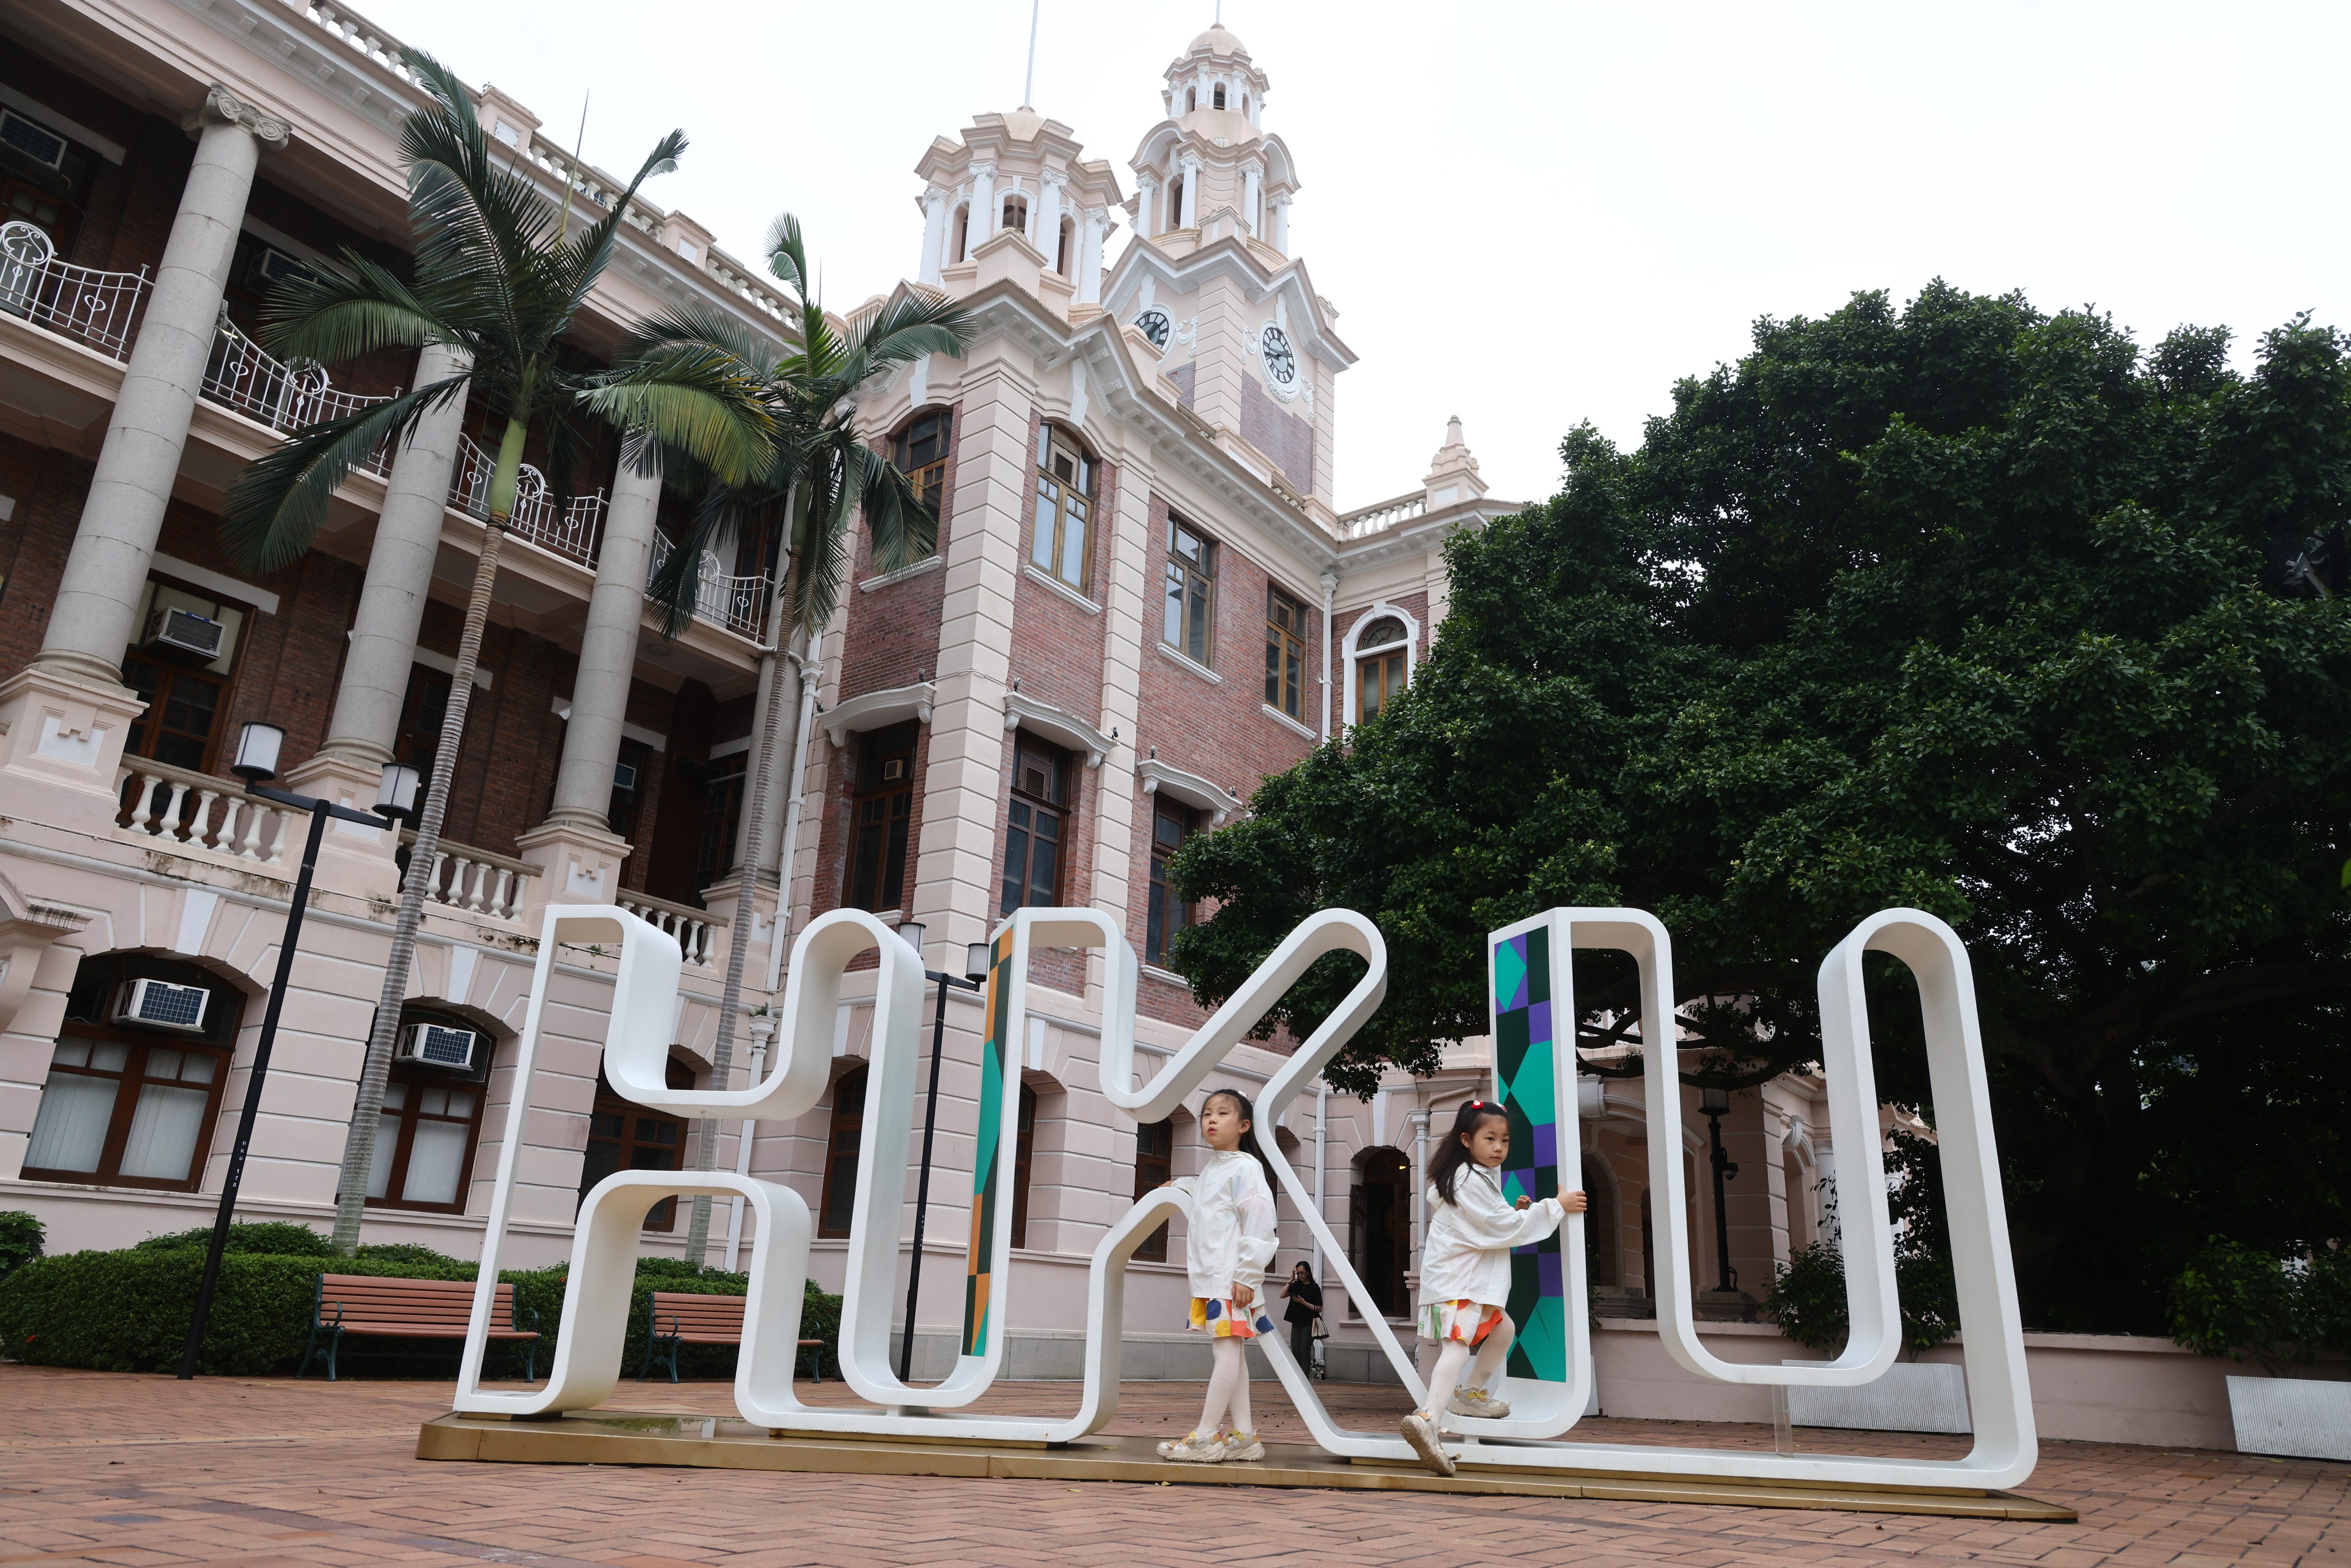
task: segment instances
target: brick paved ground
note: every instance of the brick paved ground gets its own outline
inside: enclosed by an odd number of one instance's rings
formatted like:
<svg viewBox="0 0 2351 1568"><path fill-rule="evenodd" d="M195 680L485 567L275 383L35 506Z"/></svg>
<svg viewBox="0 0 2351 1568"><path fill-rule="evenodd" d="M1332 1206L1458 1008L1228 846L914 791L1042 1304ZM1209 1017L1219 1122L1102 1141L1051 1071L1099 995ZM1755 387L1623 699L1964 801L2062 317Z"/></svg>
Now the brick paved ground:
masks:
<svg viewBox="0 0 2351 1568"><path fill-rule="evenodd" d="M447 1407L448 1384L217 1379L198 1382L0 1366L0 1563L535 1563L548 1565L952 1563L1278 1564L1311 1568L1423 1563L1440 1568L1488 1563L1894 1564L2289 1564L2351 1568L2351 1466L2108 1445L2048 1444L2027 1493L2076 1506L2078 1525L2032 1525L1921 1518L1541 1500L987 1481L422 1463L411 1458L418 1424ZM1113 1431L1159 1433L1188 1424L1199 1392L1190 1385L1133 1385ZM1768 1444L1769 1431L1737 1427L1595 1420L1577 1430L1614 1440ZM725 1385L623 1385L614 1405L727 1412ZM1393 1392L1333 1386L1333 1408L1366 1425L1401 1397ZM998 1408L1065 1409L1075 1395L1069 1385L1029 1385L993 1397ZM1303 1436L1278 1392L1259 1386L1259 1422L1269 1437ZM1878 1451L1948 1451L1948 1438L1878 1437Z"/></svg>

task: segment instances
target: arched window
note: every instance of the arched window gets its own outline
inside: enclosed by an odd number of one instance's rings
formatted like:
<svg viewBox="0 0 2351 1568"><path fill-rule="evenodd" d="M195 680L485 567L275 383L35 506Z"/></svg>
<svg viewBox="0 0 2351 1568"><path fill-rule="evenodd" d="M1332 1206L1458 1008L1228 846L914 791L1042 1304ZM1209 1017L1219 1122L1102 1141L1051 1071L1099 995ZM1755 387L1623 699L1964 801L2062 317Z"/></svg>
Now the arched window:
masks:
<svg viewBox="0 0 2351 1568"><path fill-rule="evenodd" d="M1025 1082L1020 1085L1018 1114L1010 1244L1015 1249L1028 1248L1028 1226L1039 1095Z"/></svg>
<svg viewBox="0 0 2351 1568"><path fill-rule="evenodd" d="M1197 90L1196 87L1186 89L1186 112L1196 110L1197 107Z"/></svg>
<svg viewBox="0 0 2351 1568"><path fill-rule="evenodd" d="M1382 712L1407 684L1410 657L1410 633L1401 618L1392 615L1383 615L1361 628L1354 637L1355 649L1353 670L1355 702L1351 723L1364 724Z"/></svg>
<svg viewBox="0 0 2351 1568"><path fill-rule="evenodd" d="M1220 110L1226 108L1227 89L1223 83L1217 83L1213 89L1213 107Z"/></svg>
<svg viewBox="0 0 2351 1568"><path fill-rule="evenodd" d="M1173 938L1191 922L1191 907L1183 903L1166 875L1170 858L1197 829L1200 813L1162 793L1154 793L1153 832L1147 894L1144 962L1155 965L1163 963Z"/></svg>
<svg viewBox="0 0 2351 1568"><path fill-rule="evenodd" d="M1000 229L1026 235L1028 228L1028 203L1025 195L1011 193L1006 196L1002 205Z"/></svg>
<svg viewBox="0 0 2351 1568"><path fill-rule="evenodd" d="M1240 99L1240 112L1245 118L1249 112L1249 104L1248 96L1245 92Z"/></svg>
<svg viewBox="0 0 2351 1568"><path fill-rule="evenodd" d="M1056 427L1049 424L1040 429L1038 449L1037 504L1030 556L1035 566L1083 593L1090 583L1091 516L1094 487L1094 465L1081 446Z"/></svg>
<svg viewBox="0 0 2351 1568"><path fill-rule="evenodd" d="M1350 1249L1357 1273L1373 1299L1367 1305L1386 1317L1403 1317L1410 1311L1405 1279L1410 1250L1409 1159L1400 1151L1391 1147L1374 1147L1357 1156L1350 1205Z"/></svg>
<svg viewBox="0 0 2351 1568"><path fill-rule="evenodd" d="M1179 173L1171 179L1168 189L1168 201L1165 229L1174 230L1182 228L1184 179Z"/></svg>
<svg viewBox="0 0 2351 1568"><path fill-rule="evenodd" d="M1174 1124L1172 1118L1138 1125L1134 1196L1138 1202L1151 1191L1167 1183L1173 1177ZM1167 1259L1169 1227L1165 1222L1140 1243L1133 1256L1138 1260L1164 1261Z"/></svg>
<svg viewBox="0 0 2351 1568"><path fill-rule="evenodd" d="M418 1009L402 1009L400 1040L405 1049L414 1025L430 1028L418 1058L394 1061L385 1086L365 1201L369 1207L462 1212L482 1114L492 1043L488 1033L461 1017ZM462 1052L466 1058L463 1066L436 1064L452 1061ZM460 1036L472 1038L470 1052L465 1050Z"/></svg>
<svg viewBox="0 0 2351 1568"><path fill-rule="evenodd" d="M78 967L36 1114L22 1175L27 1179L188 1190L196 1187L228 1074L243 998L232 986L193 966L126 955L84 959Z"/></svg>
<svg viewBox="0 0 2351 1568"><path fill-rule="evenodd" d="M687 1124L683 1118L637 1104L618 1095L600 1069L579 1195L581 1201L597 1183L618 1171L629 1169L674 1171L682 1169ZM677 1207L674 1198L664 1200L649 1211L643 1228L665 1232L674 1228ZM690 1090L695 1087L692 1071L674 1059L665 1063L664 1082L671 1090Z"/></svg>
<svg viewBox="0 0 2351 1568"><path fill-rule="evenodd" d="M1011 800L1008 803L1000 913L1008 915L1022 906L1052 906L1061 900L1071 839L1072 758L1059 747L1021 730L1014 739L1015 765Z"/></svg>
<svg viewBox="0 0 2351 1568"><path fill-rule="evenodd" d="M1071 274L1075 237L1075 225L1071 219L1066 217L1061 220L1055 254L1054 270L1064 277Z"/></svg>
<svg viewBox="0 0 2351 1568"><path fill-rule="evenodd" d="M839 1079L833 1087L817 1234L829 1238L846 1238L851 1232L854 1208L867 1073L862 1066Z"/></svg>
<svg viewBox="0 0 2351 1568"><path fill-rule="evenodd" d="M957 208L955 218L953 258L958 264L967 258L971 208L967 203Z"/></svg>
<svg viewBox="0 0 2351 1568"><path fill-rule="evenodd" d="M949 453L952 424L951 411L932 408L917 414L893 441L893 461L908 476L916 494L935 519L943 517L944 487Z"/></svg>
<svg viewBox="0 0 2351 1568"><path fill-rule="evenodd" d="M914 757L918 727L911 720L862 736L852 798L852 835L842 906L878 913L902 909L914 785Z"/></svg>

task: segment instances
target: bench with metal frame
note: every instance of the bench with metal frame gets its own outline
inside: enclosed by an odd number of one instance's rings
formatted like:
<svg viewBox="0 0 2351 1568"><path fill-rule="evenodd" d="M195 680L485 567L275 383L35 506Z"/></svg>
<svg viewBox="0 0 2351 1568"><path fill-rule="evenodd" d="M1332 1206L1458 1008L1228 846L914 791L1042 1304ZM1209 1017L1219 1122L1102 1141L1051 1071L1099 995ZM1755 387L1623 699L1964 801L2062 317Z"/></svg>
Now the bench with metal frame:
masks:
<svg viewBox="0 0 2351 1568"><path fill-rule="evenodd" d="M637 1380L645 1381L657 1356L664 1360L673 1383L679 1381L678 1353L684 1345L741 1345L747 1297L739 1295L657 1291L653 1294L649 1339ZM813 1380L821 1383L822 1339L804 1338L798 1341L799 1351L810 1358Z"/></svg>
<svg viewBox="0 0 2351 1568"><path fill-rule="evenodd" d="M339 1352L344 1336L465 1341L469 1329L475 1288L473 1281L322 1274L316 1291L310 1337L297 1377L305 1376L313 1360L325 1360L329 1381L337 1381ZM526 1352L526 1381L535 1381L537 1329L521 1326L512 1283L497 1284L489 1340L520 1343Z"/></svg>

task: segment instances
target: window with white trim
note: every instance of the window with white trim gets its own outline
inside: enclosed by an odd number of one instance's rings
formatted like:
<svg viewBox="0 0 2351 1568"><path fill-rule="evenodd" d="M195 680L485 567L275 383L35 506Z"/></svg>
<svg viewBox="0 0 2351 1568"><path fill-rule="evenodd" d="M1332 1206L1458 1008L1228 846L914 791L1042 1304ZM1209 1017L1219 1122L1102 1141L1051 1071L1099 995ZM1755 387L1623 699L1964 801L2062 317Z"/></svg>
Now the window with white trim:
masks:
<svg viewBox="0 0 2351 1568"><path fill-rule="evenodd" d="M1164 571L1163 642L1204 667L1211 667L1210 628L1217 560L1216 543L1176 517L1169 517L1168 542Z"/></svg>
<svg viewBox="0 0 2351 1568"><path fill-rule="evenodd" d="M1357 634L1354 658L1355 709L1352 723L1366 723L1384 710L1405 686L1409 669L1409 634L1402 619L1385 614L1366 626Z"/></svg>
<svg viewBox="0 0 2351 1568"><path fill-rule="evenodd" d="M1082 594L1087 590L1090 571L1091 522L1095 476L1093 462L1078 444L1056 427L1048 424L1040 429L1038 450L1037 506L1032 533L1031 559L1036 566Z"/></svg>

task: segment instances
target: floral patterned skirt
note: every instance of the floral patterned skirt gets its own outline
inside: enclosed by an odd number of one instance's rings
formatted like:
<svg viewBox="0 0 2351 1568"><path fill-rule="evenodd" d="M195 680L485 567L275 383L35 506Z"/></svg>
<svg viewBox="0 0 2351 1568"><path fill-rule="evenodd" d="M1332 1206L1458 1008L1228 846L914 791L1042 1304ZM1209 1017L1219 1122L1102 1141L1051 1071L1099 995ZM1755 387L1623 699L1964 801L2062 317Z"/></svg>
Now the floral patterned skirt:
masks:
<svg viewBox="0 0 2351 1568"><path fill-rule="evenodd" d="M1229 1337L1245 1340L1273 1332L1272 1322L1255 1308L1240 1308L1228 1300L1194 1297L1190 1299L1189 1325L1190 1331L1207 1333L1214 1337Z"/></svg>
<svg viewBox="0 0 2351 1568"><path fill-rule="evenodd" d="M1437 1343L1456 1342L1474 1347L1481 1343L1505 1316L1501 1308L1465 1300L1424 1303L1419 1313L1418 1327L1419 1337Z"/></svg>

